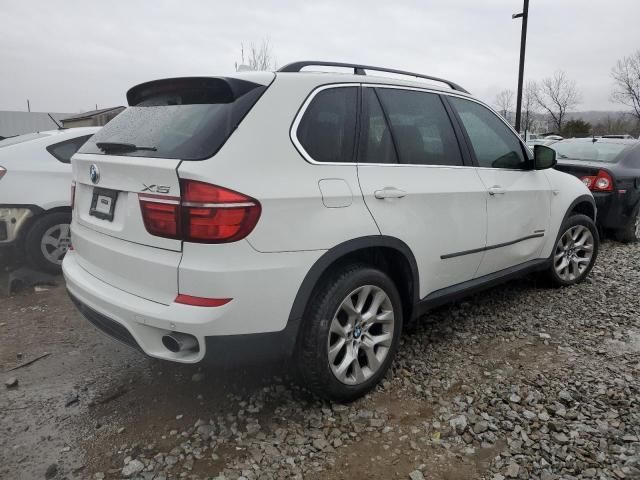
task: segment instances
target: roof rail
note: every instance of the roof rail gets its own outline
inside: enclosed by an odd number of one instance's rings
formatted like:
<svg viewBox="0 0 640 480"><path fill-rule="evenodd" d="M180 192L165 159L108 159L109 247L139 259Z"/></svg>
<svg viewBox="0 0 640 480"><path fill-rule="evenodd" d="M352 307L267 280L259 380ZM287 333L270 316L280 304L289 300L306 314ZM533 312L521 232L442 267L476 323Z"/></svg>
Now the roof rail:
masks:
<svg viewBox="0 0 640 480"><path fill-rule="evenodd" d="M276 71L281 72L300 72L304 67L311 66L320 66L339 67L352 68L355 75L366 75L366 70L376 71L404 75L439 82L448 85L451 89L469 94L469 92L454 82L444 79L412 72L404 71L395 69L372 66L348 63L323 61L298 61L285 65Z"/></svg>

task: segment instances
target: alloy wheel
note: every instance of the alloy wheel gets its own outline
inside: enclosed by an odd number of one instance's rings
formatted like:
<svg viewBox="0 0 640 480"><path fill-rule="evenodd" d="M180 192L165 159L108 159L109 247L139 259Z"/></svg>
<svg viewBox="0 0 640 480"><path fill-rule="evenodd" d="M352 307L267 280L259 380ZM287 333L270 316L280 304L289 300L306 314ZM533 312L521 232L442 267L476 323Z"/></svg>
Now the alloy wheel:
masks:
<svg viewBox="0 0 640 480"><path fill-rule="evenodd" d="M569 228L559 239L555 249L554 258L554 267L559 277L565 281L572 281L578 279L588 268L591 263L593 255L595 241L592 233L585 225L576 225Z"/></svg>
<svg viewBox="0 0 640 480"><path fill-rule="evenodd" d="M341 382L348 385L358 385L368 380L381 368L390 350L394 338L395 318L392 303L387 293L379 287L371 285L365 285L354 290L342 301L331 322L327 344L329 365L334 376Z"/></svg>
<svg viewBox="0 0 640 480"><path fill-rule="evenodd" d="M40 246L43 255L46 260L56 265L61 265L64 256L68 250L71 244L70 232L70 228L69 224L58 224L47 229L42 237Z"/></svg>

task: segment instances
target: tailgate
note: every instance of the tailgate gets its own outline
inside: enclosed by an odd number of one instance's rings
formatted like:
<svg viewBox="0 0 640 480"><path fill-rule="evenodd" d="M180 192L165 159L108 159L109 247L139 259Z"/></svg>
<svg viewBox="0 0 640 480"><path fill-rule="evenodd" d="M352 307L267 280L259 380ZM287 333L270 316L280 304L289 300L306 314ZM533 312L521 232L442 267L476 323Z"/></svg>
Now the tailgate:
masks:
<svg viewBox="0 0 640 480"><path fill-rule="evenodd" d="M146 230L137 193L153 191L155 195L164 197L179 196L179 182L176 171L180 160L83 154L77 154L73 159L73 168L76 190L72 228L72 239L79 265L95 277L115 287L146 299L165 304L172 303L178 292L178 268L181 257L182 241L150 235ZM97 202L102 200L113 205L106 205L96 213ZM158 195L158 186L167 195ZM95 182L92 181L90 172L93 168Z"/></svg>
<svg viewBox="0 0 640 480"><path fill-rule="evenodd" d="M92 230L126 241L168 250L181 251L181 240L150 235L146 230L142 216L138 194L142 193L169 197L179 197L180 193L179 181L176 170L180 160L124 156L77 154L73 159L73 176L76 182L76 191L74 217L78 223ZM100 207L98 200L112 203L113 214L111 218L102 211L97 211ZM97 170L98 179L95 183L91 178L91 169Z"/></svg>

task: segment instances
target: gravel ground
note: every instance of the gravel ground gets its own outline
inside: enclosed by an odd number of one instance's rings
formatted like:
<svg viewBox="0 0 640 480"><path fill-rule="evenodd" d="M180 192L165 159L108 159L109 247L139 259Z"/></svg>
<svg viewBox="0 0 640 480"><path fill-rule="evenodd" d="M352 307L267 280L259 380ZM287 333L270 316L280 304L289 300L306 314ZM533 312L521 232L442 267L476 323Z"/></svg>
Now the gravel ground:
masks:
<svg viewBox="0 0 640 480"><path fill-rule="evenodd" d="M317 401L288 381L286 367L274 366L222 371L166 364L147 359L98 337L73 311L60 288L39 294L45 299L34 303L32 294L0 301L0 342L15 346L1 353L3 383L15 375L20 383L0 396L0 477L13 478L274 479L307 478L509 479L640 478L640 246L606 242L590 278L579 286L557 290L543 288L532 279L517 281L431 313L414 331L404 335L399 355L382 385L367 397L347 406ZM48 340L52 354L28 367L9 373L20 347L25 358L35 355ZM49 330L60 321L65 322L59 343ZM31 344L15 347L27 331L33 334ZM71 328L74 336L62 335Z"/></svg>

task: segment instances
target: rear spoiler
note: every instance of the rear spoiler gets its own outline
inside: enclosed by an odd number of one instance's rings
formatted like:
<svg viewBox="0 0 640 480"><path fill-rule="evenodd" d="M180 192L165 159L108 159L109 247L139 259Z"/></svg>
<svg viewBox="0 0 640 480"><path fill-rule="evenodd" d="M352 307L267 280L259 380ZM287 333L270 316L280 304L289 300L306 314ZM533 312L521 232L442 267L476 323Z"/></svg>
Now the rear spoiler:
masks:
<svg viewBox="0 0 640 480"><path fill-rule="evenodd" d="M181 77L155 80L140 84L129 89L126 95L129 106L135 106L150 98L158 95L184 92L188 92L188 102L182 103L195 104L218 103L230 103L252 90L263 85L242 79L229 77ZM215 101L207 100L215 97Z"/></svg>

